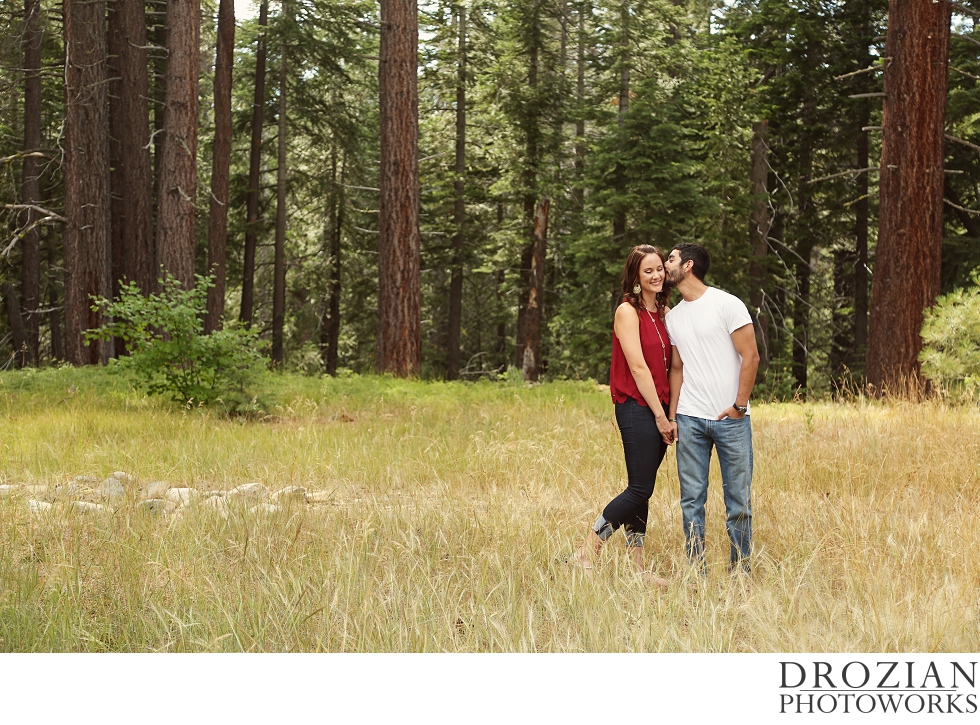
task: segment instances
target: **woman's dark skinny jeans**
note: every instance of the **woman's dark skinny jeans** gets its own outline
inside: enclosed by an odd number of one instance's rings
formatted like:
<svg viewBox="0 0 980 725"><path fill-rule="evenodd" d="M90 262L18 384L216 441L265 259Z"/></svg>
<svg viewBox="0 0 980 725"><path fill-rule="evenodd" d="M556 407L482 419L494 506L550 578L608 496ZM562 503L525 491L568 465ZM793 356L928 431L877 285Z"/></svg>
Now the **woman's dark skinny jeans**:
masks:
<svg viewBox="0 0 980 725"><path fill-rule="evenodd" d="M657 427L653 412L630 397L624 402L615 404L616 419L621 433L628 475L628 487L609 503L603 511L602 516L615 530L623 526L628 538L635 540L630 534L639 535L640 542L646 531L648 512L648 502L653 493L658 469L666 453L667 448Z"/></svg>

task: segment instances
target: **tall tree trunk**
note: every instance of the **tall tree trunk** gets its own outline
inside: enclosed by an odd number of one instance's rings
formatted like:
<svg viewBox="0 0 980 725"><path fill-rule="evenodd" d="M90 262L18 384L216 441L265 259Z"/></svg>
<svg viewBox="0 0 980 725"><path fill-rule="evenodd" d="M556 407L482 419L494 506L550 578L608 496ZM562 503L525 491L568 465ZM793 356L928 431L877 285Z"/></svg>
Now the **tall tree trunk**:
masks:
<svg viewBox="0 0 980 725"><path fill-rule="evenodd" d="M76 365L106 362L111 350L111 342L94 341L86 349L83 340L85 330L102 326L103 314L92 310L90 295L105 297L111 294L109 235L109 181L108 112L106 75L106 4L100 0L64 0L65 65L65 116L63 173L64 177L66 223L64 233L65 281L65 315L68 361Z"/></svg>
<svg viewBox="0 0 980 725"><path fill-rule="evenodd" d="M917 382L923 311L934 302L939 291L942 238L944 132L950 29L950 5L945 2L914 2L890 0L885 56L891 59L884 73L884 102L880 188L879 230L872 287L866 380L876 393L898 392Z"/></svg>
<svg viewBox="0 0 980 725"><path fill-rule="evenodd" d="M867 172L859 173L857 181L858 200L855 204L855 247L852 289L854 297L853 346L848 363L852 374L862 380L865 375L868 334L869 284L868 271L869 183ZM866 169L869 165L869 140L864 128L869 125L871 118L871 104L869 99L860 99L858 103L858 116L856 120L856 169ZM869 48L872 38L869 4L862 0L854 0L861 18L860 31L861 50L858 68L869 67L873 61ZM872 80L867 74L857 76L859 92L870 92Z"/></svg>
<svg viewBox="0 0 980 725"><path fill-rule="evenodd" d="M417 4L415 0L381 0L381 39L379 71L380 156L379 271L377 365L379 371L406 377L419 375L421 363L419 205L417 57L418 41Z"/></svg>
<svg viewBox="0 0 980 725"><path fill-rule="evenodd" d="M330 261L329 294L325 308L325 319L321 319L321 352L328 375L336 375L338 363L340 323L340 302L342 263L341 256L341 247L345 200L343 189L346 173L346 152L341 162L340 183L337 183L337 169L336 144L331 148L331 207L325 227L325 241L329 240L328 252Z"/></svg>
<svg viewBox="0 0 980 725"><path fill-rule="evenodd" d="M214 79L214 103L215 131L212 162L211 193L209 200L209 219L208 272L214 275L214 285L208 292L205 332L220 329L224 313L226 281L226 242L229 194L229 178L232 128L231 107L232 77L235 29L234 0L221 0L218 13L217 42Z"/></svg>
<svg viewBox="0 0 980 725"><path fill-rule="evenodd" d="M812 273L811 258L817 242L814 231L817 225L816 212L809 183L812 177L813 145L806 131L813 128L816 102L810 97L804 99L801 115L804 134L801 140L801 174L797 199L799 215L795 228L796 239L794 259L796 294L793 301L793 361L792 368L798 395L806 397L808 386L808 369L811 342L809 336L811 304L810 299Z"/></svg>
<svg viewBox="0 0 980 725"><path fill-rule="evenodd" d="M848 364L852 373L860 377L864 377L865 363L868 340L868 236L869 214L869 180L866 172L859 174L857 181L858 200L855 204L855 247L852 289L854 298L853 345ZM867 134L862 131L857 137L857 155L856 162L859 169L869 168L869 146ZM859 120L862 128L870 122L870 106L865 102Z"/></svg>
<svg viewBox="0 0 980 725"><path fill-rule="evenodd" d="M268 0L262 0L259 15L259 24L262 30L257 42L256 68L252 113L249 177L247 197L246 224L243 266L243 278L240 320L248 326L252 324L253 317L255 257L256 255L261 157L265 102L265 86L267 58L267 38L265 30L267 24Z"/></svg>
<svg viewBox="0 0 980 725"><path fill-rule="evenodd" d="M166 15L166 0L147 0L147 36L150 53L152 128L152 192L151 196L152 216L151 230L155 230L156 220L159 213L160 179L163 155L163 134L166 98L167 38ZM154 233L152 244L153 250L151 287L155 284L160 272L157 262L156 237Z"/></svg>
<svg viewBox="0 0 980 725"><path fill-rule="evenodd" d="M574 162L576 185L572 192L575 210L580 214L584 211L584 162L586 149L585 136L585 49L587 40L585 19L591 7L587 2L581 1L578 6L577 17L578 26L577 31L576 75L576 114L574 151L575 155Z"/></svg>
<svg viewBox="0 0 980 725"><path fill-rule="evenodd" d="M18 367L24 367L30 359L27 340L28 334L23 317L17 288L13 280L6 280L2 285L2 292L6 302L8 321L10 325L14 364Z"/></svg>
<svg viewBox="0 0 980 725"><path fill-rule="evenodd" d="M751 288L750 293L750 307L755 326L757 345L760 355L760 360L757 380L763 380L769 363L769 319L764 310L767 279L767 259L771 219L769 211L769 199L767 186L768 170L768 123L766 119L753 123L752 154L750 174L750 181L752 189L752 203L749 225L749 237L753 255L750 267Z"/></svg>
<svg viewBox="0 0 980 725"><path fill-rule="evenodd" d="M526 330L530 292L533 281L532 266L535 248L534 225L538 194L539 139L540 133L539 102L537 98L539 52L542 44L539 6L534 4L534 13L529 31L529 44L528 85L531 89L532 97L523 120L525 128L525 160L522 174L524 213L527 237L527 242L522 251L521 266L521 281L518 300L518 315L516 327L515 366L523 370L525 354Z"/></svg>
<svg viewBox="0 0 980 725"><path fill-rule="evenodd" d="M620 9L621 34L620 43L620 83L617 120L621 146L620 153L626 153L628 140L624 128L625 120L629 107L630 78L629 55L630 48L629 11L629 3L624 1ZM622 197L625 193L625 179L626 173L622 163L617 162L615 174L616 199L614 207L613 235L615 243L621 248L625 248L627 243L627 209ZM614 305L619 302L615 299Z"/></svg>
<svg viewBox="0 0 980 725"><path fill-rule="evenodd" d="M458 73L456 97L455 189L454 220L456 231L453 240L453 253L450 288L448 337L447 344L447 378L451 380L458 379L460 370L460 342L462 311L463 271L462 266L465 212L465 133L466 111L466 15L465 6L459 5L458 10Z"/></svg>
<svg viewBox="0 0 980 725"><path fill-rule="evenodd" d="M156 243L157 262L187 289L193 288L195 267L195 212L199 58L200 0L167 0L168 52L163 146L160 173Z"/></svg>
<svg viewBox="0 0 980 725"><path fill-rule="evenodd" d="M285 310L285 271L286 202L287 180L286 152L287 130L287 45L286 41L287 27L291 22L291 7L288 2L284 2L282 11L285 24L282 29L283 37L280 48L279 89L278 134L277 206L275 236L273 309L272 328L272 363L281 367L283 363L283 334Z"/></svg>
<svg viewBox="0 0 980 725"><path fill-rule="evenodd" d="M833 329L829 361L831 373L834 383L838 389L845 389L849 386L848 373L850 369L850 362L854 355L853 338L853 317L844 313L846 308L854 299L853 281L856 254L843 246L833 250L833 277L835 302L832 313Z"/></svg>
<svg viewBox="0 0 980 725"><path fill-rule="evenodd" d="M111 243L113 296L118 294L120 280L125 279L136 283L144 294L150 294L155 284L155 255L152 222L152 177L149 144L149 85L147 57L147 19L143 0L115 0L109 12L110 94L110 154L112 161Z"/></svg>
<svg viewBox="0 0 980 725"><path fill-rule="evenodd" d="M47 260L47 269L49 312L49 323L51 342L51 356L54 361L61 361L65 359L64 344L64 338L62 330L59 300L56 289L54 269L57 265L58 259L55 247L54 236L49 230L45 237L45 244Z"/></svg>
<svg viewBox="0 0 980 725"><path fill-rule="evenodd" d="M24 76L24 156L22 168L22 203L26 205L37 204L40 198L40 165L37 157L32 155L41 151L41 49L42 33L40 23L40 0L25 0L25 24L23 36ZM29 228L22 239L22 267L21 290L26 316L26 350L25 363L36 364L38 360L40 269L40 230L37 225L40 215L34 210L29 209L23 213L23 224Z"/></svg>
<svg viewBox="0 0 980 725"><path fill-rule="evenodd" d="M524 338L522 342L523 355L521 368L523 379L527 381L538 381L541 364L541 345L543 314L543 287L545 268L548 217L550 204L549 199L543 197L537 205L534 216L533 233L534 242L530 265L530 282L528 300L523 330Z"/></svg>

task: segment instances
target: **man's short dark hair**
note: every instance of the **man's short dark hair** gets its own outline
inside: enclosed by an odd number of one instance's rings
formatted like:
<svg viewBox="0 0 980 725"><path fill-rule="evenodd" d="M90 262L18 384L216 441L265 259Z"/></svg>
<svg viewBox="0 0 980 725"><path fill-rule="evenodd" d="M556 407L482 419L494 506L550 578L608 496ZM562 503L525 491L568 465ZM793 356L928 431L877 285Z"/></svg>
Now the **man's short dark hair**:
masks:
<svg viewBox="0 0 980 725"><path fill-rule="evenodd" d="M710 269L710 258L706 249L698 244L690 243L685 243L674 246L673 250L678 252L682 266L689 261L693 261L692 274L702 282Z"/></svg>

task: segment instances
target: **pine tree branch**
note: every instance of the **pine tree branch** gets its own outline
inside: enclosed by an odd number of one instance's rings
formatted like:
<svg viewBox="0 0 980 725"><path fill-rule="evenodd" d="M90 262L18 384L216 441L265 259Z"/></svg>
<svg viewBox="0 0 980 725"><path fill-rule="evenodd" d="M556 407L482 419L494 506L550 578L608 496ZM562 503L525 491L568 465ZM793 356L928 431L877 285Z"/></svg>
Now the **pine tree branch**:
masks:
<svg viewBox="0 0 980 725"><path fill-rule="evenodd" d="M977 145L963 139L953 136L949 134L944 134L945 138L950 141L957 143L970 148L979 152L980 152L980 145Z"/></svg>
<svg viewBox="0 0 980 725"><path fill-rule="evenodd" d="M943 201L952 208L965 213L970 214L976 215L980 215L980 211L968 209L954 203L948 199L944 197Z"/></svg>
<svg viewBox="0 0 980 725"><path fill-rule="evenodd" d="M873 171L879 171L880 167L869 167L861 169L851 169L838 173L813 179L807 183L812 184L822 181L838 178L845 176L852 175L856 176L862 173Z"/></svg>

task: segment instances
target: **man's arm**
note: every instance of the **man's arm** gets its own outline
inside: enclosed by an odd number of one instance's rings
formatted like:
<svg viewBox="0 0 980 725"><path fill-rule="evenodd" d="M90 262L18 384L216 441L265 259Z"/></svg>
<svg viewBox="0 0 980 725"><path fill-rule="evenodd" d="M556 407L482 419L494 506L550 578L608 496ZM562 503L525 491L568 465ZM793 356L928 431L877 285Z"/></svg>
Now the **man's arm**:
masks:
<svg viewBox="0 0 980 725"><path fill-rule="evenodd" d="M750 323L739 328L730 334L736 350L742 358L739 379L738 393L733 405L723 411L718 420L728 417L735 418L740 418L744 417L735 409L734 405L747 406L754 384L760 359L757 348L754 326Z"/></svg>
<svg viewBox="0 0 980 725"><path fill-rule="evenodd" d="M669 404L669 419L676 421L676 414L678 403L680 390L683 383L683 364L680 355L676 346L672 348L672 355L669 373L669 389L670 393ZM674 421L672 424L674 441L677 439L677 425Z"/></svg>

